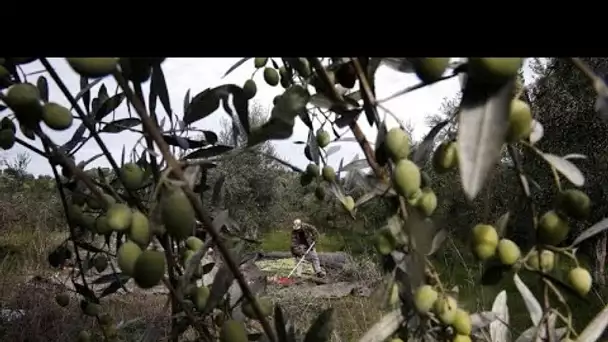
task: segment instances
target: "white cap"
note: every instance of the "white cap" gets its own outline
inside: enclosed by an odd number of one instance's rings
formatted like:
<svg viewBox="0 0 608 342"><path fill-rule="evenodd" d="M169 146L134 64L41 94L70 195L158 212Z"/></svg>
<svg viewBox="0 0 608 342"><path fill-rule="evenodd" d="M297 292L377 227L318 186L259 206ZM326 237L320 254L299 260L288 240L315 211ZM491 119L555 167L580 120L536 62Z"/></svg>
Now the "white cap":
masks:
<svg viewBox="0 0 608 342"><path fill-rule="evenodd" d="M301 220L299 219L295 219L293 223L293 229L296 230L300 229L301 227Z"/></svg>

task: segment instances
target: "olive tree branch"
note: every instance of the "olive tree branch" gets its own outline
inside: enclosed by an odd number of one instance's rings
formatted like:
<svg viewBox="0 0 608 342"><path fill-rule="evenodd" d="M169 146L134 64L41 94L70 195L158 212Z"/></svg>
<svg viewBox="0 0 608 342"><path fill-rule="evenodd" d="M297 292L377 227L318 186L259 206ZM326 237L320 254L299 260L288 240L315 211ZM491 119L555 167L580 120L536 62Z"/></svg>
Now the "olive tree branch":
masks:
<svg viewBox="0 0 608 342"><path fill-rule="evenodd" d="M142 120L142 125L157 145L166 162L174 175L185 184L181 187L195 209L198 219L202 222L205 229L214 241L224 259L226 264L235 277L246 299L252 302L254 311L261 323L267 336L272 342L276 342L277 340L271 326L263 314L260 306L248 285L238 266L230 254L230 252L213 226L209 213L203 207L199 197L193 192L185 182L184 175L179 163L170 152L169 147L162 137L157 127L148 114L143 104L137 98L125 79L118 71L114 71L113 75L116 80L133 106L135 110Z"/></svg>

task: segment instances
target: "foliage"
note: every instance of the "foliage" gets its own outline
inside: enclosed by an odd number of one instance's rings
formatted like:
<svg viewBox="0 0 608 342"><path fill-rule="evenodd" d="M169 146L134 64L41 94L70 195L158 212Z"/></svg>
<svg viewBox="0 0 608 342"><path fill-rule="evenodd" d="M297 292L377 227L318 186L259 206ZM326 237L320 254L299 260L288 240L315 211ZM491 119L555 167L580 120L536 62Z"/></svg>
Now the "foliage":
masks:
<svg viewBox="0 0 608 342"><path fill-rule="evenodd" d="M570 224L595 222L600 216L589 215L588 195L571 190L584 188L589 181L567 154L586 152L596 158L591 151L570 151L570 143L544 142L541 128L562 142L553 130L576 126L576 122L542 112L543 101L530 104L525 88L515 86L521 70L521 59L472 58L450 64L446 58L256 58L254 63L268 85L285 87L266 117L262 108L251 103L258 87L249 81L243 86L227 84L205 90L191 98L187 92L181 116L170 101L161 58L67 58L68 63L81 77L81 92L71 95L46 58L39 58L47 73L69 99L80 125L71 139L59 147L41 128L41 124L60 131L72 125L70 110L51 110L47 76L40 76L34 86L22 80L17 67L37 58L3 58L2 63L3 110L9 113L0 124L0 144L9 150L15 142L48 159L53 169L54 182L71 234L48 258L55 267L68 257L67 243L75 253L80 272L73 271L71 279L84 315L96 316L104 339L116 341L118 325L103 317L102 299L116 293L130 281L145 289L161 284L168 288L172 313L172 340L177 341L188 326L196 330L199 340L245 340L247 333L238 314L240 303L251 304L265 334L247 336L252 340L290 342L300 338L286 319L279 303L272 313L256 299L262 287L252 285L242 270L247 261L244 252L257 231L266 229L300 209L319 207L308 214L342 228L359 215L367 217L360 231L378 227L373 237L383 265L387 313L358 341L378 341L387 339L468 341L489 335L492 341L509 341L507 292L497 294L491 312L466 313L430 259L444 246L452 222L477 224L467 229L472 254L483 264L482 285L496 284L508 276L521 296L533 325L515 341L539 338L597 341L608 324L608 309L604 309L578 333L565 294L584 298L591 289L591 275L577 262L576 246L606 231L608 224L602 220L568 240ZM401 94L456 76L464 76L459 104L448 104L449 116L433 126L423 141L413 144L404 127L388 129L378 113L373 76L382 62L404 73L415 73L423 82ZM584 77L591 81L597 96L595 110L605 117L608 87L582 59L553 61L535 96L535 101L564 77ZM310 129L304 152L311 163L304 171L280 159L266 142L290 138L297 118ZM336 167L327 164L327 156L340 150L332 143L331 134L345 141L336 130L349 127L365 157ZM141 134L141 142L117 162L108 151L102 137L128 130ZM332 309L324 310L303 333L304 341L329 341L333 328ZM191 125L217 111L221 104L230 119L223 132L201 131ZM209 289L201 288L196 281L212 270L199 262L212 244L221 255ZM120 268L89 283L85 275L100 256L116 260ZM73 154L92 138L102 153L87 161L75 161ZM356 120L360 115L379 131L372 148ZM104 85L94 96L90 88L112 76L121 90L110 97ZM571 61L582 74L566 73L551 80L550 72ZM524 282L530 276L536 277L545 296L540 302ZM109 161L111 170L85 168L101 155ZM122 104L127 104L130 116L104 121ZM567 275L560 277L553 271L562 259L571 261ZM579 86L580 93L559 94L563 100L595 94ZM515 222L528 230L524 239L508 228ZM42 146L41 150L15 136L15 129ZM8 172L12 179L28 179L17 167ZM227 295L232 284L240 286L240 299ZM148 100L143 98L142 83L150 79ZM250 58L244 58L226 73L244 65ZM604 127L597 123L597 137L602 137ZM195 229L196 218L202 225L202 234ZM105 244L95 244L95 236L104 238ZM458 209L473 206L461 217ZM295 182L303 186L293 192ZM448 222L432 219L438 215Z"/></svg>

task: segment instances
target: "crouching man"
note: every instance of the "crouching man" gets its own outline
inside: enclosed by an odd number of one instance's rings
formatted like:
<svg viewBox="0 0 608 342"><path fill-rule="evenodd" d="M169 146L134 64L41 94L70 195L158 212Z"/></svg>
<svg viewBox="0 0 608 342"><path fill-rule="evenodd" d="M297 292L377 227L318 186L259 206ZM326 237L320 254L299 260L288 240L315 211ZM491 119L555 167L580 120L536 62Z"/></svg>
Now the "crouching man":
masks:
<svg viewBox="0 0 608 342"><path fill-rule="evenodd" d="M293 223L291 251L297 263L305 255L307 250L316 242L319 236L318 230L314 226L304 223L299 219L295 219ZM306 259L311 261L314 271L318 277L325 277L325 273L320 266L320 261L315 247L313 246L308 253ZM296 275L301 277L302 271L302 263L296 268Z"/></svg>

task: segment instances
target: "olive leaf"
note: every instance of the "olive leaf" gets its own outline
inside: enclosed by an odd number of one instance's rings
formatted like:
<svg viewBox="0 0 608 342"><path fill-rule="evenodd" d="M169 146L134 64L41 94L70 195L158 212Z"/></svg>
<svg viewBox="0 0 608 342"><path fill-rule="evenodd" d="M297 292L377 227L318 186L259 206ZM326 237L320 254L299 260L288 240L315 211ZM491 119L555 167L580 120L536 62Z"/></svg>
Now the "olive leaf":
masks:
<svg viewBox="0 0 608 342"><path fill-rule="evenodd" d="M190 99L190 89L188 89L184 97L183 104L183 112L186 113L186 112L191 100Z"/></svg>
<svg viewBox="0 0 608 342"><path fill-rule="evenodd" d="M530 135L529 138L531 144L534 144L541 140L544 135L544 129L541 123L536 120L532 120L532 130Z"/></svg>
<svg viewBox="0 0 608 342"><path fill-rule="evenodd" d="M304 108L298 112L298 115L302 122L311 130L313 129L313 124L308 111L306 108Z"/></svg>
<svg viewBox="0 0 608 342"><path fill-rule="evenodd" d="M427 254L427 256L430 256L436 253L443 244L445 241L448 235L448 233L446 229L440 229L434 236L432 241L430 250Z"/></svg>
<svg viewBox="0 0 608 342"><path fill-rule="evenodd" d="M170 121L172 122L172 111L166 82L165 77L160 64L153 65L150 87L150 91L156 94L160 100L163 107L168 116Z"/></svg>
<svg viewBox="0 0 608 342"><path fill-rule="evenodd" d="M213 145L217 143L218 141L218 137L216 133L212 131L206 130L202 130L204 131L200 131L204 136L207 142Z"/></svg>
<svg viewBox="0 0 608 342"><path fill-rule="evenodd" d="M421 214L416 211L411 211L407 221L405 231L409 232L417 251L423 254L428 254L432 249L432 245L434 236L435 228L432 220L424 218Z"/></svg>
<svg viewBox="0 0 608 342"><path fill-rule="evenodd" d="M521 279L518 274L515 274L513 278L516 287L523 299L526 307L529 313L531 319L534 325L537 326L541 320L543 315L543 311L540 304L529 289Z"/></svg>
<svg viewBox="0 0 608 342"><path fill-rule="evenodd" d="M320 161L320 149L317 143L317 142L316 138L312 130L309 131L309 132L307 141L312 162L318 165Z"/></svg>
<svg viewBox="0 0 608 342"><path fill-rule="evenodd" d="M183 119L185 126L200 120L215 112L219 108L220 100L226 102L229 95L232 95L232 101L240 121L247 134L249 131L249 119L248 100L244 93L242 88L233 84L226 84L212 89L208 88L194 97L185 111ZM231 115L232 110L225 104L224 109Z"/></svg>
<svg viewBox="0 0 608 342"><path fill-rule="evenodd" d="M97 253L102 253L105 251L104 250L89 243L83 241L77 240L75 242L78 247L90 252Z"/></svg>
<svg viewBox="0 0 608 342"><path fill-rule="evenodd" d="M277 303L274 308L274 320L277 336L279 342L295 342L295 336L291 336L288 332L288 323L283 311Z"/></svg>
<svg viewBox="0 0 608 342"><path fill-rule="evenodd" d="M202 148L195 151L185 156L184 159L191 159L208 158L216 156L232 150L234 147L223 145L215 145L206 148Z"/></svg>
<svg viewBox="0 0 608 342"><path fill-rule="evenodd" d="M494 301L492 307L491 311L497 315L497 320L491 323L489 328L490 332L491 341L498 341L503 342L510 341L509 334L509 309L507 303L507 294L505 290L503 290L496 296Z"/></svg>
<svg viewBox="0 0 608 342"><path fill-rule="evenodd" d="M424 165L428 159L432 152L435 146L435 138L444 127L451 121L445 120L435 125L427 134L421 143L417 145L415 149L411 153L411 160L415 163L419 165Z"/></svg>
<svg viewBox="0 0 608 342"><path fill-rule="evenodd" d="M49 92L47 79L43 76L40 76L37 80L37 87L41 98L44 103L45 101L45 103L49 101Z"/></svg>
<svg viewBox="0 0 608 342"><path fill-rule="evenodd" d="M369 192L364 194L358 198L357 199L355 203L355 207L357 208L363 205L378 196L376 193L373 192Z"/></svg>
<svg viewBox="0 0 608 342"><path fill-rule="evenodd" d="M334 154L340 150L340 146L331 146L327 149L326 154L327 158L328 157L333 154Z"/></svg>
<svg viewBox="0 0 608 342"><path fill-rule="evenodd" d="M496 229L498 233L499 237L504 237L506 233L507 227L508 222L510 217L510 213L506 211L506 213L499 217L496 222L495 225Z"/></svg>
<svg viewBox="0 0 608 342"><path fill-rule="evenodd" d="M79 143L84 141L85 139L83 138L84 134L86 131L86 127L82 122L75 132L71 139L61 146L61 150L62 150L67 153L72 151Z"/></svg>
<svg viewBox="0 0 608 342"><path fill-rule="evenodd" d="M604 307L585 328L578 337L576 341L579 342L595 342L601 337L608 326L608 305Z"/></svg>
<svg viewBox="0 0 608 342"><path fill-rule="evenodd" d="M220 97L217 90L209 88L194 96L185 111L183 119L185 126L204 118L216 111L219 107L220 103Z"/></svg>
<svg viewBox="0 0 608 342"><path fill-rule="evenodd" d="M107 100L109 97L107 89L108 88L104 85L106 84L102 84L98 90L97 98L99 99L100 104Z"/></svg>
<svg viewBox="0 0 608 342"><path fill-rule="evenodd" d="M474 313L470 315L471 321L472 331L477 331L487 327L493 322L497 320L497 313L490 311L480 312Z"/></svg>
<svg viewBox="0 0 608 342"><path fill-rule="evenodd" d="M357 342L381 342L385 341L394 334L405 320L405 319L400 308L392 311L385 315L368 330Z"/></svg>
<svg viewBox="0 0 608 342"><path fill-rule="evenodd" d="M209 142L203 139L199 140L190 139L190 138L181 137L174 135L163 135L163 140L169 145L179 147L183 149L192 149L204 147L209 145Z"/></svg>
<svg viewBox="0 0 608 342"><path fill-rule="evenodd" d="M597 77L594 86L598 95L594 104L594 109L598 114L598 115L604 122L608 122L608 87L604 81Z"/></svg>
<svg viewBox="0 0 608 342"><path fill-rule="evenodd" d="M253 57L244 57L238 61L228 69L222 77L223 78L224 78L229 74L246 62L248 60L252 58Z"/></svg>
<svg viewBox="0 0 608 342"><path fill-rule="evenodd" d="M304 342L323 342L330 341L333 328L333 308L328 308L321 313L317 317L305 335Z"/></svg>
<svg viewBox="0 0 608 342"><path fill-rule="evenodd" d="M542 155L545 160L559 172L563 175L573 184L578 187L584 186L585 179L581 171L574 164L567 160L561 157L551 154L543 153Z"/></svg>
<svg viewBox="0 0 608 342"><path fill-rule="evenodd" d="M97 121L101 120L109 114L118 108L126 96L124 93L120 93L108 98L104 101L99 100L100 102L99 108L95 111L95 115L94 117Z"/></svg>
<svg viewBox="0 0 608 342"><path fill-rule="evenodd" d="M103 127L100 131L102 133L118 133L141 124L141 120L137 118L128 118L124 119L120 119L109 123Z"/></svg>
<svg viewBox="0 0 608 342"><path fill-rule="evenodd" d="M88 79L85 77L80 77L80 84L81 90L76 94L75 98L75 102L79 101L82 98L85 107L85 111L89 114L90 110L90 104L91 100L90 95L90 90L96 85L103 80L103 78L99 78L88 84ZM74 108L71 106L70 111Z"/></svg>
<svg viewBox="0 0 608 342"><path fill-rule="evenodd" d="M355 159L357 160L353 160L343 167L341 171L344 172L349 172L355 170L359 170L364 169L370 167L368 162L367 159Z"/></svg>
<svg viewBox="0 0 608 342"><path fill-rule="evenodd" d="M607 230L608 230L608 218L605 218L600 221L596 223L584 231L576 238L572 244L572 246L575 246L588 239L594 236Z"/></svg>
<svg viewBox="0 0 608 342"><path fill-rule="evenodd" d="M100 295L100 298L107 296L116 292L120 289L124 287L124 285L132 278L122 275L117 278L115 276L115 280L102 291Z"/></svg>
<svg viewBox="0 0 608 342"><path fill-rule="evenodd" d="M572 153L573 154L568 154L563 156L562 158L565 159L587 159L587 156L582 154Z"/></svg>
<svg viewBox="0 0 608 342"><path fill-rule="evenodd" d="M514 79L497 88L469 81L466 84L460 106L458 137L459 151L459 166L463 189L468 199L473 200L480 191L493 167L499 159L507 131L511 97L514 86Z"/></svg>
<svg viewBox="0 0 608 342"><path fill-rule="evenodd" d="M220 303L224 296L228 291L234 279L234 275L225 263L221 265L214 277L213 283L212 283L208 300L203 311L204 315L210 312Z"/></svg>
<svg viewBox="0 0 608 342"><path fill-rule="evenodd" d="M535 326L529 328L522 333L514 342L532 342L537 340L538 329L539 327ZM565 336L567 332L567 328L562 328L554 329L551 340L554 341L562 341ZM545 331L543 327L542 331L539 335L543 335Z"/></svg>

